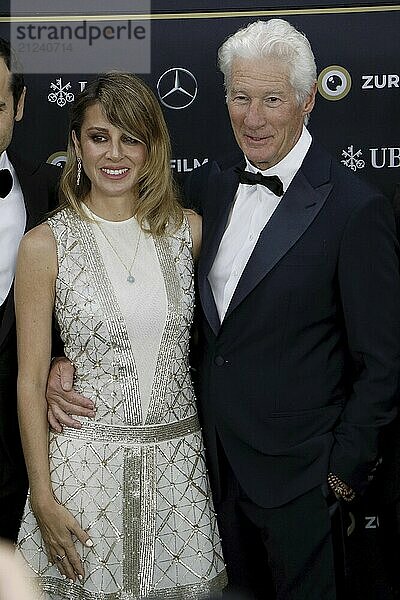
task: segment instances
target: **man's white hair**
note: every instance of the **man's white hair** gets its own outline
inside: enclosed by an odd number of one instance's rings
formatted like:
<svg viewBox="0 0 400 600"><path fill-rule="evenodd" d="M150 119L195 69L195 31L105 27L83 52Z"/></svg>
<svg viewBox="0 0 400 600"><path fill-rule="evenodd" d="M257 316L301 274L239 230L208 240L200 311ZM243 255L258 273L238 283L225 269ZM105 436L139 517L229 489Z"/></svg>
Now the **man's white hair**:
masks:
<svg viewBox="0 0 400 600"><path fill-rule="evenodd" d="M303 102L311 92L317 77L317 71L314 56L309 42L306 36L286 21L281 19L273 19L266 21L257 21L239 30L225 41L218 51L218 65L224 76L224 82L227 93L229 93L232 65L236 58L252 59L275 58L287 65L289 78L299 104Z"/></svg>

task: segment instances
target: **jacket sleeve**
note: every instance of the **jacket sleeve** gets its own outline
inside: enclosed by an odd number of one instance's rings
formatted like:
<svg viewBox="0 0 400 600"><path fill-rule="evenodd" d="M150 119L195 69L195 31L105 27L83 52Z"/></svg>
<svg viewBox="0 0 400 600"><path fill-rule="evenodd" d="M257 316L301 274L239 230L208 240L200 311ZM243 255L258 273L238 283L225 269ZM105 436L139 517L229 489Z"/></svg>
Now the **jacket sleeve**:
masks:
<svg viewBox="0 0 400 600"><path fill-rule="evenodd" d="M206 200L207 189L211 178L216 174L220 173L220 169L217 162L213 161L195 169L185 176L182 181L182 203L187 208L191 208L201 215L203 214L203 206Z"/></svg>
<svg viewBox="0 0 400 600"><path fill-rule="evenodd" d="M356 491L361 492L366 487L369 474L378 456L378 441L380 430L396 417L399 387L400 359L400 282L397 243L393 211L388 201L377 195L352 213L347 223L341 242L338 264L338 279L347 341L352 367L352 379L349 383L349 395L340 419L334 431L335 441L331 452L329 470L339 477Z"/></svg>

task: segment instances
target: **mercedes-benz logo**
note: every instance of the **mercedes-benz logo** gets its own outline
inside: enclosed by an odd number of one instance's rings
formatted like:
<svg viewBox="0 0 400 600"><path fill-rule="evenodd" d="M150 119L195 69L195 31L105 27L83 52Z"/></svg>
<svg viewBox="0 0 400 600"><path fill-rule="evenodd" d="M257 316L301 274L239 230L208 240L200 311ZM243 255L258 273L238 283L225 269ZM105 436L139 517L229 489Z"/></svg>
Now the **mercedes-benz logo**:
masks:
<svg viewBox="0 0 400 600"><path fill-rule="evenodd" d="M157 89L160 100L163 105L174 110L179 110L187 107L192 104L196 97L198 88L196 79L192 73L186 69L178 67L174 67L164 72L159 79L157 83Z"/></svg>

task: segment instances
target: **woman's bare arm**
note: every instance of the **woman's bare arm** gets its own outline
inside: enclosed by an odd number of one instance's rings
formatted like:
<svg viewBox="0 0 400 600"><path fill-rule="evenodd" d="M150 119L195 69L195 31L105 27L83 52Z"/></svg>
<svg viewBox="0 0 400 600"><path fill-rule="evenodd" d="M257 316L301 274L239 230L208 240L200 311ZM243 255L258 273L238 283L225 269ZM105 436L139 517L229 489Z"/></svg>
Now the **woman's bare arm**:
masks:
<svg viewBox="0 0 400 600"><path fill-rule="evenodd" d="M49 558L53 562L57 560L57 555L65 557L57 562L60 572L71 580L84 575L83 566L72 539L73 534L83 543L87 544L89 537L65 507L61 506L54 497L50 477L48 453L48 436L47 405L45 397L47 379L51 357L51 332L57 270L57 262L55 242L53 235L48 225L44 224L35 228L22 238L19 250L15 281L15 299L18 349L18 412L22 443L30 484L30 500L33 511L39 524Z"/></svg>

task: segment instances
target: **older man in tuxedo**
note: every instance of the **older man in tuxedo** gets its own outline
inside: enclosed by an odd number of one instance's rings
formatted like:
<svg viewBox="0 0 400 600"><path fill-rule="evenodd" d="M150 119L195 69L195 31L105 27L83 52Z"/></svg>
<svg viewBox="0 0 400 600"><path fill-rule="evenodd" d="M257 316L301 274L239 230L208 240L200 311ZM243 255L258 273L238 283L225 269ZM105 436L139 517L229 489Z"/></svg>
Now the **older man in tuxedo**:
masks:
<svg viewBox="0 0 400 600"><path fill-rule="evenodd" d="M316 96L316 65L308 39L286 21L275 19L254 23L230 37L219 50L219 64L225 78L227 104L233 130L243 156L239 163L227 167L214 162L192 172L186 186L187 196L203 215L203 241L197 281L201 302L199 400L215 500L231 587L245 591L253 598L285 600L332 600L337 597L330 518L339 503L350 502L366 488L379 452L378 439L383 426L394 418L400 367L400 279L393 211L386 199L331 158L305 127ZM90 407L74 395L65 396L81 407L53 398L54 414L70 425L71 419L60 412L87 414Z"/></svg>
<svg viewBox="0 0 400 600"><path fill-rule="evenodd" d="M48 209L56 204L56 185L58 177L58 169L49 165L35 166L29 165L8 149L12 139L14 123L21 120L23 115L26 90L22 74L11 72L12 53L8 42L0 37L0 537L16 541L19 525L27 490L27 480L20 442L17 418L16 396L17 364L13 290L14 271L19 242L24 232L38 223Z"/></svg>
<svg viewBox="0 0 400 600"><path fill-rule="evenodd" d="M317 71L309 41L284 20L255 23L230 37L219 50L219 65L225 77L228 109L235 137L244 155L242 162L226 170L215 164L194 173L187 185L187 196L200 206L203 216L203 243L199 271L199 287L202 309L202 362L200 372L200 401L230 582L251 591L257 599L265 597L267 564L278 599L334 599L337 595L332 552L330 515L335 508L335 499L346 504L364 491L379 452L378 439L382 427L394 418L400 366L399 300L400 296L397 247L392 210L386 199L333 161L305 127L315 101Z"/></svg>

